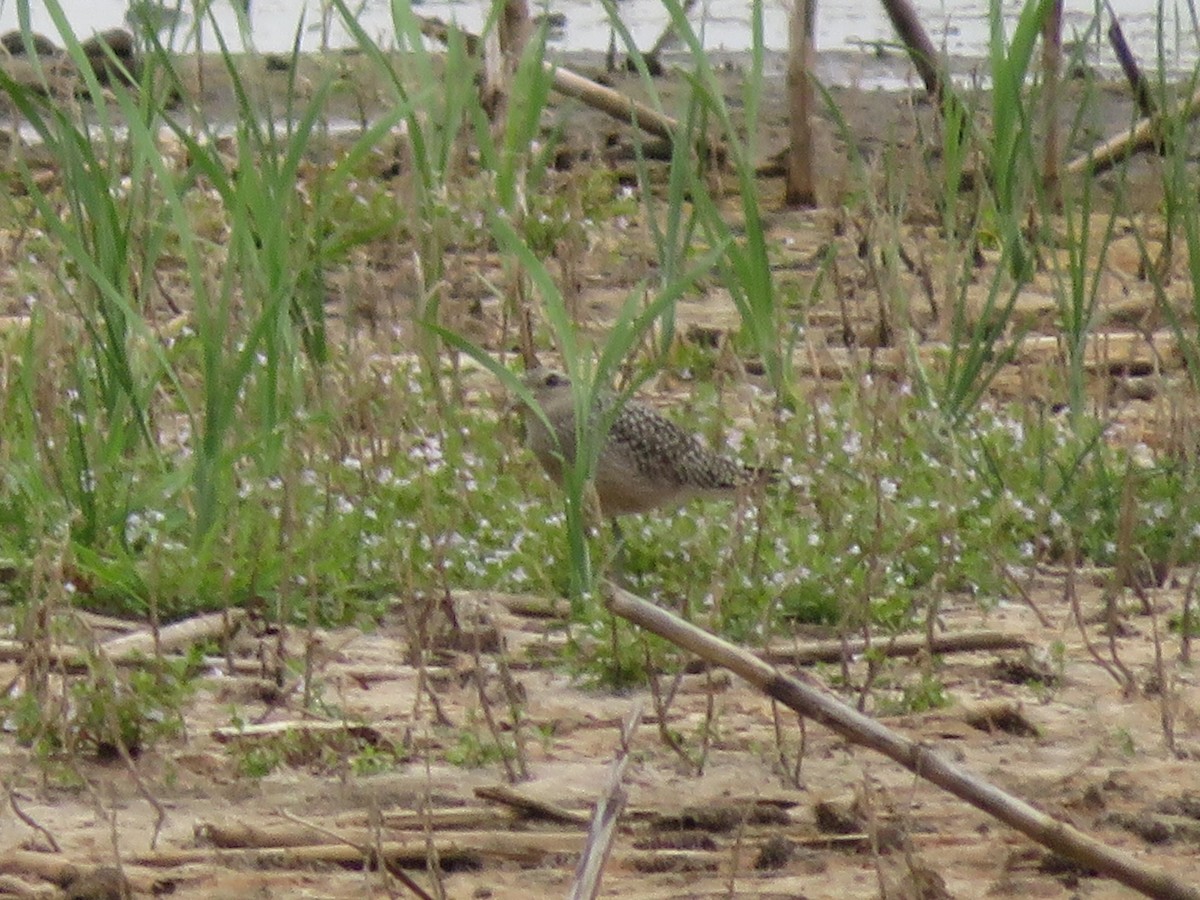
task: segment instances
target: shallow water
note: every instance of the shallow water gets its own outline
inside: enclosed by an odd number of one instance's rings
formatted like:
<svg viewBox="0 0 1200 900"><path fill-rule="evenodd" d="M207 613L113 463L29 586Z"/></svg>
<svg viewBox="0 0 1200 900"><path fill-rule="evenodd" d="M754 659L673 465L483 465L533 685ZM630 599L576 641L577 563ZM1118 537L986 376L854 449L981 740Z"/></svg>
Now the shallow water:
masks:
<svg viewBox="0 0 1200 900"><path fill-rule="evenodd" d="M913 79L906 66L878 56L879 45L896 40L881 5L853 0L818 0L818 50L822 52L821 78L832 83L864 82L892 86ZM1185 0L1155 3L1150 0L1111 0L1134 52L1149 71L1159 57L1158 22L1162 22L1161 54L1165 71L1173 78L1190 74L1200 58L1200 42ZM332 15L322 23L320 0L249 0L248 39L262 52L288 52L300 27L302 50L351 46L354 40ZM987 3L976 0L915 0L921 19L936 44L952 58L955 72L968 75L985 55L988 37ZM707 47L737 52L749 48L751 35L747 0L700 0L691 18L703 31ZM566 15L566 25L554 45L562 49L604 51L610 39L605 11L597 0L556 0L549 8ZM1105 71L1116 71L1115 58L1095 26L1096 6L1092 0L1066 0L1065 37L1091 38L1085 50L1089 63ZM128 0L60 0L78 36L125 25ZM660 0L620 0L621 18L644 49L653 42L668 20ZM234 50L244 46L232 0L215 0L201 38L203 47L214 50L213 21ZM428 0L417 8L421 14L456 20L473 31L482 27L485 3ZM389 0L361 0L360 21L367 33L386 46L394 43ZM788 6L778 0L765 0L764 13L765 46L774 50L786 50ZM54 38L57 31L48 12L35 0L31 14L34 29ZM179 48L195 45L193 21L184 13L172 41ZM0 31L18 27L15 0L0 0ZM1022 4L1002 0L1010 31ZM163 5L187 9L194 8L195 0L172 0Z"/></svg>

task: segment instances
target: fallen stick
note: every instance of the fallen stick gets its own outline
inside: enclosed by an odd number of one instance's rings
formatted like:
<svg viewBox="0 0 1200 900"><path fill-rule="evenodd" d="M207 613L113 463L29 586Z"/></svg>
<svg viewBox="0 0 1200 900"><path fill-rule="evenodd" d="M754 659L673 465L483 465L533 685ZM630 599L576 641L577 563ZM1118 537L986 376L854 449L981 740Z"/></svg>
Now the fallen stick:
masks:
<svg viewBox="0 0 1200 900"><path fill-rule="evenodd" d="M491 604L499 606L513 614L529 618L568 618L570 614L570 605L568 601L551 599L542 595L529 593L523 594L484 590L453 590L451 596L456 605L463 603L485 606Z"/></svg>
<svg viewBox="0 0 1200 900"><path fill-rule="evenodd" d="M510 828L519 818L519 814L511 807L493 808L461 807L436 808L428 812L382 812L379 816L379 827L396 831L486 830L491 829L500 830ZM333 820L336 827L343 828L357 826L366 827L369 823L369 816L364 810L340 815Z"/></svg>
<svg viewBox="0 0 1200 900"><path fill-rule="evenodd" d="M531 865L541 864L549 857L579 854L584 842L584 835L577 832L510 833L506 832L463 832L437 835L430 842L424 838L373 845L370 859L376 855L400 865L424 867L432 852L443 862L479 862L486 858ZM256 849L221 850L208 848L195 848L159 851L133 857L127 861L141 866L172 867L205 862L218 862L243 866L262 865L285 867L306 867L319 863L358 866L364 864L365 856L358 848L343 844L314 844L306 846Z"/></svg>
<svg viewBox="0 0 1200 900"><path fill-rule="evenodd" d="M75 885L97 873L102 874L109 866L86 863L74 864L59 853L47 853L11 848L0 854L0 877L11 876L50 882L64 888ZM148 895L160 893L162 879L160 871L123 864L122 871L135 893ZM98 896L94 893L82 893L77 896ZM40 892L29 896L43 896ZM50 896L63 896L56 892Z"/></svg>
<svg viewBox="0 0 1200 900"><path fill-rule="evenodd" d="M1083 364L1088 373L1113 374L1150 374L1181 369L1184 364L1183 353L1176 338L1167 332L1155 332L1149 335L1131 331L1095 334L1086 341ZM794 372L797 376L845 379L859 366L853 347L813 346L808 357L796 361ZM1014 348L1010 366L1041 365L1055 362L1063 357L1065 350L1062 338L1057 335L1028 335ZM907 348L881 348L873 353L870 363L873 371L879 373L903 373L910 364ZM950 346L944 343L930 342L920 347L917 355L923 366L943 366L950 353Z"/></svg>
<svg viewBox="0 0 1200 900"><path fill-rule="evenodd" d="M938 654L1027 648L1030 642L1022 636L993 630L979 630L937 635L931 641L924 635L905 635L874 641L870 646L871 651L887 657L905 657L914 656L926 651ZM852 657L866 652L867 646L863 640L844 641L831 639L790 645L779 643L771 645L756 654L763 661L773 664L809 665L821 662L839 662L848 652Z"/></svg>
<svg viewBox="0 0 1200 900"><path fill-rule="evenodd" d="M580 100L589 106L625 123L631 124L659 137L672 141L678 129L676 120L659 112L644 104L576 73L544 60L542 65L551 75L553 88L560 93ZM449 42L450 30L448 25L435 18L420 17L421 33L445 43ZM480 45L478 36L463 31L467 52L476 53Z"/></svg>
<svg viewBox="0 0 1200 900"><path fill-rule="evenodd" d="M320 824L307 821L285 810L281 812L285 817L299 825L324 836L344 843L359 852L364 860L369 860L377 864L381 862L388 872L405 886L421 900L433 900L432 896L393 861L385 856L381 859L375 854L374 846L355 843Z"/></svg>
<svg viewBox="0 0 1200 900"><path fill-rule="evenodd" d="M96 662L97 654L89 654L87 650L67 644L50 644L50 646L36 650L53 666L69 672L85 672ZM22 641L0 641L0 662L24 662L31 652L29 643ZM264 664L256 660L234 658L233 669L235 674L256 674L262 670ZM199 665L208 670L223 672L227 670L228 661L214 656L204 656ZM146 660L140 656L121 656L108 660L115 666L128 667L144 665ZM162 660L169 662L187 662L186 656L164 654Z"/></svg>
<svg viewBox="0 0 1200 900"><path fill-rule="evenodd" d="M703 630L607 581L603 587L609 611L707 660L730 669L766 695L830 729L851 742L872 749L1063 856L1090 867L1139 892L1159 900L1200 900L1200 889L1185 884L1156 868L1145 864L1045 814L1025 802L976 777L918 743L899 734L819 690L787 676L749 652Z"/></svg>
<svg viewBox="0 0 1200 900"><path fill-rule="evenodd" d="M503 804L517 811L526 817L538 818L570 825L587 826L590 820L590 816L538 799L507 785L479 786L474 791L475 796L481 799Z"/></svg>
<svg viewBox="0 0 1200 900"><path fill-rule="evenodd" d="M141 665L146 658L155 656L153 632L139 631L96 644L94 651L73 645L53 644L36 650L52 665L71 671L87 670L101 655L112 665L123 666ZM186 646L225 633L225 625L220 623L226 613L215 613L171 625L160 630L159 650L164 651ZM33 650L29 642L13 640L0 640L0 662L24 662ZM261 670L261 663L253 660L234 659L234 670L241 673L255 673ZM206 657L200 662L203 667L224 671L227 667L227 659L214 657ZM243 610L230 610L228 616L231 632L244 616ZM162 652L162 658L170 662L185 661L185 657Z"/></svg>
<svg viewBox="0 0 1200 900"><path fill-rule="evenodd" d="M336 835L319 832L316 836L312 827L298 824L274 825L258 825L250 823L232 821L228 822L204 822L194 825L193 832L198 843L223 850L238 849L274 849L331 845L370 846L374 839L372 831L365 825L348 829L334 824L338 829Z"/></svg>
<svg viewBox="0 0 1200 900"><path fill-rule="evenodd" d="M346 735L376 746L384 742L382 734L372 726L319 720L291 720L257 724L248 724L236 726L218 726L210 732L216 741L223 744L234 742L254 742L282 737L303 735L314 738L322 735L335 737Z"/></svg>
<svg viewBox="0 0 1200 900"><path fill-rule="evenodd" d="M156 636L152 630L144 630L108 640L100 645L101 650L113 661L152 656L165 651L174 650L212 638L224 636L236 631L245 615L244 609L230 609L226 611L201 615L177 622L159 629Z"/></svg>
<svg viewBox="0 0 1200 900"><path fill-rule="evenodd" d="M1075 175L1085 173L1098 174L1111 168L1121 161L1143 150L1157 149L1162 140L1163 123L1170 113L1161 113L1153 117L1141 119L1126 133L1112 138L1070 163L1066 170L1068 174ZM1189 96L1175 115L1183 119L1191 119L1200 114L1200 88Z"/></svg>
<svg viewBox="0 0 1200 900"><path fill-rule="evenodd" d="M336 816L329 825L336 830L336 837L315 840L311 824L264 824L236 821L202 821L194 826L193 832L198 842L222 849L253 848L280 848L338 843L349 843L356 846L371 845L374 839L366 812ZM407 831L424 832L427 828L434 832L461 830L484 831L490 829L499 831L510 828L518 822L518 815L511 809L453 808L423 812L382 814L378 826L388 832Z"/></svg>
<svg viewBox="0 0 1200 900"><path fill-rule="evenodd" d="M81 871L88 867L84 865L74 865L60 853L45 853L13 848L5 851L0 857L0 874L8 874L26 877L33 877L58 884L66 884L76 879Z"/></svg>

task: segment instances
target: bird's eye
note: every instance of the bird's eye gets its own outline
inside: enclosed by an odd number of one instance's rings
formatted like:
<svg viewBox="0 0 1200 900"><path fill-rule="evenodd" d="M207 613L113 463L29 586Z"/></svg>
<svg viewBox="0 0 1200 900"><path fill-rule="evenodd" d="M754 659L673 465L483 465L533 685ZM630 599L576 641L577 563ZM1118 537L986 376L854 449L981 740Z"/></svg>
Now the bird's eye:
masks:
<svg viewBox="0 0 1200 900"><path fill-rule="evenodd" d="M557 373L552 373L547 376L545 383L547 387L556 387L568 384L567 378Z"/></svg>

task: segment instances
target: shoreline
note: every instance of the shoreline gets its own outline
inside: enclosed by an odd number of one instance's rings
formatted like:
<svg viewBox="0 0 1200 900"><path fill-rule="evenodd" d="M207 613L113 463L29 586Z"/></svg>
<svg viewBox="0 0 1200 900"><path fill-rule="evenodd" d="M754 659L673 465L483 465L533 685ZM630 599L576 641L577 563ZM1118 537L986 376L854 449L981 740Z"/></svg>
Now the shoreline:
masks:
<svg viewBox="0 0 1200 900"><path fill-rule="evenodd" d="M841 65L845 84L826 83L829 97L839 110L834 117L818 95L813 118L819 153L830 158L817 166L832 183L845 174L847 137L854 142L868 160L888 144L906 150L936 134L936 114L906 53L827 52L818 54L817 76ZM300 53L293 73L290 56L256 53L229 55L261 118L282 121L284 111L303 109L320 84L332 76L335 85L327 94L321 116L338 134L358 132L394 103L395 89L374 58L357 49L328 53ZM1062 135L1074 135L1063 147L1063 164L1112 137L1127 132L1135 116L1133 95L1123 80L1065 78L1060 91L1059 124ZM226 61L219 53L171 54L185 92L192 97L211 134L220 135L226 125L237 122L242 112ZM789 138L786 87L786 53L766 52L763 59L763 82L756 141L759 165L786 147ZM553 92L547 115L571 120L566 139L578 147L624 139L631 126ZM605 54L593 51L548 52L547 58L642 102L651 101L650 92L636 73L605 70ZM689 53L677 51L662 54L667 74L654 80L653 88L668 115L682 107ZM707 56L725 95L735 107L740 105L745 73L753 58L747 52L717 51ZM975 87L962 92L971 96L970 109L986 115L990 98L986 90ZM13 56L4 63L15 77L15 67L23 67L28 80L37 67L22 56ZM28 145L40 143L23 121L5 116L7 126L18 129ZM63 56L46 53L41 62L50 69L61 66ZM82 85L77 73L66 79L65 97ZM891 73L892 85L882 83L884 71ZM189 116L183 107L175 107L175 116Z"/></svg>
<svg viewBox="0 0 1200 900"><path fill-rule="evenodd" d="M895 41L861 41L857 49L816 49L814 79L826 89L879 90L894 94L925 88L905 48ZM128 29L115 29L89 37L81 43L103 83L113 70L106 63L99 41L108 41L122 63L136 65L139 42ZM989 60L983 57L946 55L942 60L948 80L963 92L988 88ZM1064 81L1091 79L1096 85L1124 84L1123 72L1115 59L1102 62L1074 59L1068 51ZM562 49L549 40L544 57L581 72L604 72L607 53L589 49ZM8 31L0 37L7 58L0 58L0 64L21 83L34 83L19 31ZM753 62L752 50L716 48L706 51L706 58L714 68L745 72ZM288 72L292 54L253 50L232 52L229 57L240 65L249 60L262 60L268 70ZM357 46L299 52L301 66L317 66L325 60L344 61L365 55ZM206 70L224 65L220 51L168 50L181 69L202 64ZM787 51L766 49L762 51L763 78L785 78L788 64ZM66 51L54 40L34 31L32 38L42 63L66 61ZM690 69L691 54L686 49L664 49L658 56L665 69ZM1188 79L1183 73L1165 81L1169 85L1188 84ZM399 51L389 50L384 55L393 56ZM626 57L618 53L618 65Z"/></svg>

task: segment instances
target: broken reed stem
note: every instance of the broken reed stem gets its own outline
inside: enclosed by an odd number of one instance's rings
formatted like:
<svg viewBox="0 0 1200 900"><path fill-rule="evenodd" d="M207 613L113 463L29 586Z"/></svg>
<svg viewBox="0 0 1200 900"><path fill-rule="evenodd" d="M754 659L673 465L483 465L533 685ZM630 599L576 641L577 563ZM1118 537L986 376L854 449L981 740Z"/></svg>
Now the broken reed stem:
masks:
<svg viewBox="0 0 1200 900"><path fill-rule="evenodd" d="M701 774L701 765L692 758L681 741L672 731L669 726L669 709L685 674L682 668L672 676L672 682L664 698L659 672L654 667L649 645L644 645L644 657L650 691L660 738L667 747L679 756L694 776Z"/></svg>
<svg viewBox="0 0 1200 900"><path fill-rule="evenodd" d="M1127 42L1115 11L1109 1L1105 0L1105 6L1110 18L1110 25L1107 31L1108 40L1129 83L1138 107L1143 117L1151 118L1157 115L1158 111L1151 92L1149 83L1142 72L1137 60Z"/></svg>
<svg viewBox="0 0 1200 900"><path fill-rule="evenodd" d="M1089 636L1085 624L1076 586L1078 555L1077 548L1073 539L1069 552L1064 590L1072 616L1078 628L1082 640L1090 656L1103 669L1125 690L1126 683L1121 674L1109 661L1102 656Z"/></svg>
<svg viewBox="0 0 1200 900"><path fill-rule="evenodd" d="M611 851L617 823L628 799L628 791L624 784L632 739L641 721L644 707L639 703L631 712L622 729L620 746L611 768L605 790L597 802L587 841L582 851L569 898L573 900L593 900L598 896L602 871Z"/></svg>
<svg viewBox="0 0 1200 900"><path fill-rule="evenodd" d="M497 748L509 782L513 784L528 777L522 753L512 754L519 758L519 770L505 747L504 738L492 709L485 682L481 643L478 629L473 635L473 664L471 674L472 680L477 690L479 706L492 739ZM518 733L514 738L514 746L520 747L520 737ZM508 694L507 698L511 701L512 697Z"/></svg>
<svg viewBox="0 0 1200 900"><path fill-rule="evenodd" d="M1185 588L1180 620L1180 661L1189 665L1191 661L1191 639L1195 618L1193 609L1197 583L1200 573L1200 565L1192 569Z"/></svg>
<svg viewBox="0 0 1200 900"><path fill-rule="evenodd" d="M810 209L817 204L813 135L811 121L814 103L811 73L814 57L814 31L817 0L793 0L789 20L789 53L786 73L789 134L785 183L785 205Z"/></svg>
<svg viewBox="0 0 1200 900"><path fill-rule="evenodd" d="M889 757L906 768L1065 857L1084 864L1137 891L1160 900L1200 900L1200 888L1186 885L1159 869L1143 863L1043 813L1028 804L956 766L920 744L897 733L825 693L771 667L746 650L706 632L607 581L603 586L608 610L709 661L729 669L763 693L827 727L848 740Z"/></svg>
<svg viewBox="0 0 1200 900"><path fill-rule="evenodd" d="M1062 43L1063 0L1055 0L1042 29L1043 51L1044 106L1043 183L1050 203L1055 211L1061 211L1063 204L1060 174L1058 112L1059 92L1063 56Z"/></svg>
<svg viewBox="0 0 1200 900"><path fill-rule="evenodd" d="M285 809L280 812L284 818L324 836L337 843L346 845L361 853L364 861L381 863L389 873L421 900L435 900L432 896L427 892L392 859L380 850L381 843L377 842L375 846L360 844L345 837L336 832L321 825L302 818Z"/></svg>
<svg viewBox="0 0 1200 900"><path fill-rule="evenodd" d="M62 853L61 847L51 832L31 816L18 804L16 792L11 778L5 781L5 788L10 805L17 818L28 827L42 835L53 853L58 854Z"/></svg>

